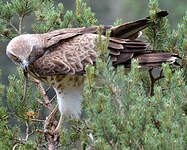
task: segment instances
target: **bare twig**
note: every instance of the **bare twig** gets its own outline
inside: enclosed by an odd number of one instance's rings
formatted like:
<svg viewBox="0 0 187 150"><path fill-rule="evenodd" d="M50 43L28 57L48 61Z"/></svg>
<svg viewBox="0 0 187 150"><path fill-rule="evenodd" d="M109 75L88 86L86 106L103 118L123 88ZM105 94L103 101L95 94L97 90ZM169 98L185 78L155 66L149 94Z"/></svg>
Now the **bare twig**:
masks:
<svg viewBox="0 0 187 150"><path fill-rule="evenodd" d="M54 121L56 114L58 111L58 103L56 106L48 117L46 118L44 126L44 129L48 129L48 127L51 121L53 120Z"/></svg>
<svg viewBox="0 0 187 150"><path fill-rule="evenodd" d="M82 132L81 131L81 130L73 125L72 124L72 128L78 133Z"/></svg>
<svg viewBox="0 0 187 150"><path fill-rule="evenodd" d="M23 21L25 14L23 13L20 17L19 25L19 29L18 34L21 35L22 33L22 27Z"/></svg>
<svg viewBox="0 0 187 150"><path fill-rule="evenodd" d="M39 80L35 79L34 80L34 81L36 84L44 100L44 102L42 102L42 101L38 99L37 101L41 104L46 107L52 112L53 108L52 104L50 102L50 100L49 100L47 95L42 85Z"/></svg>
<svg viewBox="0 0 187 150"><path fill-rule="evenodd" d="M56 99L57 95L56 95L47 103L46 104L47 106L50 102L51 103Z"/></svg>
<svg viewBox="0 0 187 150"><path fill-rule="evenodd" d="M20 145L17 143L13 146L12 150L16 150L16 147Z"/></svg>
<svg viewBox="0 0 187 150"><path fill-rule="evenodd" d="M113 150L115 150L115 148L113 144L114 143L111 143L105 129L104 128L102 124L101 127L105 138L107 142Z"/></svg>
<svg viewBox="0 0 187 150"><path fill-rule="evenodd" d="M10 22L8 22L10 26L14 29L17 34L19 34L19 32L17 28L9 21Z"/></svg>
<svg viewBox="0 0 187 150"><path fill-rule="evenodd" d="M35 119L31 119L31 121L38 122L44 122L46 120Z"/></svg>
<svg viewBox="0 0 187 150"><path fill-rule="evenodd" d="M57 126L58 122L57 121L58 103L54 109L53 110L53 106L52 103L56 97L56 94L50 101L45 90L39 80L35 79L34 80L34 81L38 88L44 100L44 101L39 100L41 99L37 99L38 102L52 112L50 114L48 117L47 116L44 124L44 131L36 129L38 130L35 131L43 134L44 134L46 139L48 143L48 150L55 150L55 143L58 143L59 141L59 135L56 135L55 130ZM36 121L38 121L37 119Z"/></svg>
<svg viewBox="0 0 187 150"><path fill-rule="evenodd" d="M27 141L29 137L29 125L27 121L26 122L26 134L25 141Z"/></svg>
<svg viewBox="0 0 187 150"><path fill-rule="evenodd" d="M162 75L163 71L162 69L160 72L160 76L156 78L154 78L152 72L153 68L152 68L150 69L149 70L149 74L151 83L150 90L150 96L153 96L154 94L154 85L156 81L161 79L165 76Z"/></svg>
<svg viewBox="0 0 187 150"><path fill-rule="evenodd" d="M39 129L34 130L39 133L44 134L44 131Z"/></svg>
<svg viewBox="0 0 187 150"><path fill-rule="evenodd" d="M48 146L48 150L55 150L55 142L51 140L51 142L49 142Z"/></svg>
<svg viewBox="0 0 187 150"><path fill-rule="evenodd" d="M154 21L153 31L153 35L154 33L153 38L153 50L155 50L156 46L156 25Z"/></svg>
<svg viewBox="0 0 187 150"><path fill-rule="evenodd" d="M20 144L24 145L26 142L24 140L16 138L14 138L15 141Z"/></svg>
<svg viewBox="0 0 187 150"><path fill-rule="evenodd" d="M39 98L35 100L37 101L37 102L52 112L52 108L48 105L50 104L48 101L47 105L44 101L43 103Z"/></svg>
<svg viewBox="0 0 187 150"><path fill-rule="evenodd" d="M47 102L48 104L49 100L45 91L39 80L38 80L34 78L34 82L35 82L37 86L40 91L40 92L42 95L46 104Z"/></svg>
<svg viewBox="0 0 187 150"><path fill-rule="evenodd" d="M160 126L160 121L158 119L157 121L153 113L152 115L152 121L154 125L157 129L159 133L161 133Z"/></svg>
<svg viewBox="0 0 187 150"><path fill-rule="evenodd" d="M51 88L52 87L48 87L46 90L46 95L48 93Z"/></svg>

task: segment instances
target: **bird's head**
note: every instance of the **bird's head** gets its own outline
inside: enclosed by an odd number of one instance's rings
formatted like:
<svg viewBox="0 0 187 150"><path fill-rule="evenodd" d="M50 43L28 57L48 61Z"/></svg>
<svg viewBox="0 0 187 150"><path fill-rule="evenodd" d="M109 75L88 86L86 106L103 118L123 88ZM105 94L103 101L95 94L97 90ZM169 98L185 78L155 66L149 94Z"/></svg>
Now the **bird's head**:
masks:
<svg viewBox="0 0 187 150"><path fill-rule="evenodd" d="M11 40L8 45L6 51L7 56L17 65L21 67L24 71L28 71L27 70L29 63L29 58L32 54L33 48L40 47L44 44L40 41L40 37L36 34L25 34L16 37Z"/></svg>

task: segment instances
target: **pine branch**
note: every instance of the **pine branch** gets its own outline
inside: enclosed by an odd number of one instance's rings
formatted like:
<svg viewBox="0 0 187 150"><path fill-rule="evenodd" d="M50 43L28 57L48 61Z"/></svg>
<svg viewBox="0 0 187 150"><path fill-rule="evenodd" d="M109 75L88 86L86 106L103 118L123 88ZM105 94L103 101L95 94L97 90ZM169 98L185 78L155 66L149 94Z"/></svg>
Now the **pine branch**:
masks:
<svg viewBox="0 0 187 150"><path fill-rule="evenodd" d="M19 29L18 32L20 36L22 33L22 27L23 21L25 14L24 13L20 16L19 21L20 19L19 24Z"/></svg>

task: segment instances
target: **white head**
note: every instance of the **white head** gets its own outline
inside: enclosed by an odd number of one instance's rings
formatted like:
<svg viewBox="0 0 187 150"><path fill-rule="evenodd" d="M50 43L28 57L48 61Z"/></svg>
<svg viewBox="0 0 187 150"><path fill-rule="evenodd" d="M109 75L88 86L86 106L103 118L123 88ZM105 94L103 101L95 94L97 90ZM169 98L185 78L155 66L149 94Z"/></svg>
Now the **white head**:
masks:
<svg viewBox="0 0 187 150"><path fill-rule="evenodd" d="M33 47L35 46L39 47L43 46L43 42L41 42L40 37L38 34L26 34L15 37L11 40L8 45L6 51L7 56L17 65L23 68L24 70L27 66L28 68L28 59L31 53Z"/></svg>

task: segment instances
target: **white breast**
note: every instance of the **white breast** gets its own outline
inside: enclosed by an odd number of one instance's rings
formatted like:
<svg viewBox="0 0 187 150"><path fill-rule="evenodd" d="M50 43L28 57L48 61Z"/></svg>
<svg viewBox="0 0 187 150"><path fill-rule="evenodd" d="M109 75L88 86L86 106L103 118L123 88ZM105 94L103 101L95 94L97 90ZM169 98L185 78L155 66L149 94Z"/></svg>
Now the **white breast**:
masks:
<svg viewBox="0 0 187 150"><path fill-rule="evenodd" d="M59 110L61 113L62 114L66 116L71 116L77 118L75 119L79 119L81 114L81 110L82 96L82 88L80 87L73 87L69 88L65 88L63 91L63 93L59 94L59 90L58 92L56 88L55 90L57 94L57 97L59 106Z"/></svg>

